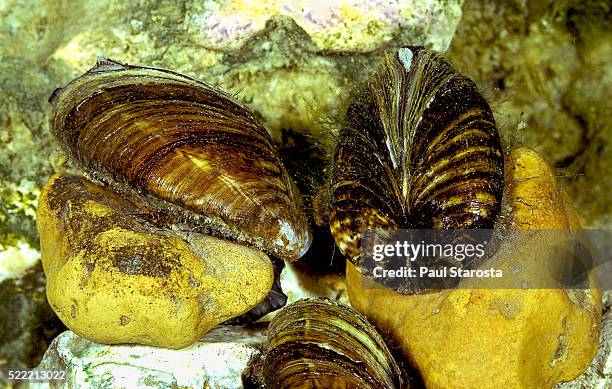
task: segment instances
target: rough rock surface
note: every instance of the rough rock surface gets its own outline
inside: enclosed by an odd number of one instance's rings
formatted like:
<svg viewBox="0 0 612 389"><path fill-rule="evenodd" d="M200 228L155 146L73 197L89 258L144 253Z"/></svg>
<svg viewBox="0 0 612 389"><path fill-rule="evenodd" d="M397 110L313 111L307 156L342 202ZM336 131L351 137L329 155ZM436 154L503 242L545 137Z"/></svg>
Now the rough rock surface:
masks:
<svg viewBox="0 0 612 389"><path fill-rule="evenodd" d="M47 279L47 295L50 305L67 327L76 333L91 340L107 344L134 343L177 349L190 345L219 323L244 313L262 301L270 290L275 276L269 257L262 252L242 245L195 233L187 234L159 228L147 218L138 217L142 211L133 204L103 187L98 186L79 176L56 174L44 189L39 202L37 223L41 236L42 261Z"/></svg>
<svg viewBox="0 0 612 389"><path fill-rule="evenodd" d="M602 326L599 341L599 348L591 364L583 374L573 381L558 384L554 389L604 389L612 387L612 291L609 290L604 293L603 302L604 313L602 320Z"/></svg>
<svg viewBox="0 0 612 389"><path fill-rule="evenodd" d="M402 295L393 291L368 287L353 265L347 264L347 284L351 305L374 322L380 333L388 334L419 372L428 388L464 387L497 388L552 388L556 383L574 379L588 367L597 350L601 318L601 295L598 289L478 289L473 286L414 295ZM510 183L506 194L505 215L507 228L528 229L565 229L578 227L577 217L570 204L566 204L548 165L534 151L518 148L507 159L506 181ZM528 244L526 253L520 246L514 246L516 255L505 258L503 263L497 266L514 264L521 268L529 266L531 270L524 274L526 282L532 282L528 277L538 277L547 272L546 261L548 257L537 251L539 245ZM494 255L491 264L499 259Z"/></svg>
<svg viewBox="0 0 612 389"><path fill-rule="evenodd" d="M191 346L181 350L172 350L133 345L103 345L89 341L68 330L55 338L38 368L53 369L67 369L67 377L66 381L57 381L57 388L65 388L96 389L105 387L120 388L144 388L159 389L172 388L199 389L203 388L220 389L242 388L242 374L251 359L261 354L262 344L266 338L262 330L252 330L230 326L220 326L211 331L207 336ZM29 386L33 388L46 388L45 384Z"/></svg>
<svg viewBox="0 0 612 389"><path fill-rule="evenodd" d="M612 9L608 3L595 0L558 2L550 0L542 1L500 1L476 0L464 3L462 19L449 49L448 58L484 91L508 145L514 147L522 145L536 149L553 167L561 185L566 188L587 227L609 229L612 225L612 180L601 180L601 176L612 175L612 125L612 109L609 102L612 98ZM612 242L606 250L612 251Z"/></svg>
<svg viewBox="0 0 612 389"><path fill-rule="evenodd" d="M45 282L42 272L38 267L43 267L39 264L32 268L28 269L21 278L12 278L0 282L0 334L0 368L5 367L23 368L32 367L39 363L41 357L49 343L46 339L54 336L65 329L63 325L46 303ZM0 379L0 387L2 383Z"/></svg>

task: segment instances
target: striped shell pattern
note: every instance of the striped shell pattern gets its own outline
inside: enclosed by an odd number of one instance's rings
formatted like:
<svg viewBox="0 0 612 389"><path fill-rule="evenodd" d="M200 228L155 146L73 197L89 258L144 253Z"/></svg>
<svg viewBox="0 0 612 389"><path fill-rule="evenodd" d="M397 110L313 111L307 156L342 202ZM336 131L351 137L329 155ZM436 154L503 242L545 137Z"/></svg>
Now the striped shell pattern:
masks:
<svg viewBox="0 0 612 389"><path fill-rule="evenodd" d="M331 184L332 201L330 219L331 231L341 252L359 266L360 260L360 238L365 229L453 229L492 228L500 209L503 186L503 153L491 110L471 80L457 72L441 55L421 47L404 47L385 57L377 71L352 99L346 113L346 124L339 134L339 140L335 150Z"/></svg>
<svg viewBox="0 0 612 389"><path fill-rule="evenodd" d="M396 361L382 337L367 319L348 306L324 299L309 299L298 301L282 309L271 322L268 331L268 341L263 368L263 375L268 388L289 389L305 388L314 389L343 388L358 389L408 389L410 386L405 372Z"/></svg>
<svg viewBox="0 0 612 389"><path fill-rule="evenodd" d="M311 240L306 218L302 212L300 196L297 188L281 162L278 152L269 135L250 110L239 103L231 96L198 80L165 70L132 66L104 60L88 72L54 93L50 100L53 105L51 129L65 153L92 177L109 185L119 193L135 196L156 210L204 231L248 243L281 258L291 260L299 258L308 248Z"/></svg>

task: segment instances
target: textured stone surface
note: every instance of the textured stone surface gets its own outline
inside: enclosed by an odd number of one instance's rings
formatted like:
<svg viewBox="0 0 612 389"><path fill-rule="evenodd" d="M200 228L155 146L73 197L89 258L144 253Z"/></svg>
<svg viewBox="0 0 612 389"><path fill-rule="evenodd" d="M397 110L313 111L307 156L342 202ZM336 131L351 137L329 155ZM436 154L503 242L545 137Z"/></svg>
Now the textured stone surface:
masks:
<svg viewBox="0 0 612 389"><path fill-rule="evenodd" d="M604 311L602 319L602 326L599 341L599 348L591 364L584 373L573 381L558 384L554 389L606 389L612 387L612 291L609 290L604 292L603 301L603 305Z"/></svg>
<svg viewBox="0 0 612 389"><path fill-rule="evenodd" d="M450 43L447 37L452 35L461 12L461 1L418 0L414 1L386 1L342 0L320 1L298 0L273 0L254 3L242 0L217 3L208 2L202 12L192 12L186 23L201 35L202 42L205 46L226 48L239 45L244 39L262 28L270 15L279 14L291 17L312 37L314 43L321 49L364 51L376 49L383 42L395 39L410 41L419 41L442 49Z"/></svg>
<svg viewBox="0 0 612 389"><path fill-rule="evenodd" d="M160 229L147 218L139 218L140 210L131 203L108 190L77 176L57 174L43 189L39 203L37 223L41 238L42 261L47 279L47 295L50 305L67 327L83 337L102 343L135 343L171 348L182 348L190 345L219 323L246 312L265 298L270 290L274 277L272 265L269 258L263 252L238 244L200 234L189 234Z"/></svg>
<svg viewBox="0 0 612 389"><path fill-rule="evenodd" d="M601 295L597 289L568 290L560 289L483 289L463 288L413 295L401 295L390 290L368 288L354 267L347 263L347 285L351 304L375 323L380 332L389 335L420 373L428 388L466 387L495 388L550 388L559 382L574 379L588 367L597 349L601 317ZM506 228L535 229L576 228L578 222L571 205L564 203L564 198L547 164L535 152L525 149L517 149L507 159L506 180L510 183L506 194L504 207ZM539 245L528 242L526 250L512 241L514 256L505 257L496 267L511 264L531 270L524 274L525 280L547 273L546 260L550 255L542 255ZM494 255L491 263L501 259Z"/></svg>
<svg viewBox="0 0 612 389"><path fill-rule="evenodd" d="M103 345L86 340L69 331L64 332L54 340L45 355L39 367L49 369L67 369L67 380L58 382L58 388L78 388L82 389L113 388L180 388L199 389L203 388L220 389L242 388L242 374L251 359L261 354L262 343L266 341L265 334L262 330L249 330L237 327L223 326L216 328L205 337L190 347L180 350L171 350L132 345ZM31 385L32 388L44 388L46 385Z"/></svg>

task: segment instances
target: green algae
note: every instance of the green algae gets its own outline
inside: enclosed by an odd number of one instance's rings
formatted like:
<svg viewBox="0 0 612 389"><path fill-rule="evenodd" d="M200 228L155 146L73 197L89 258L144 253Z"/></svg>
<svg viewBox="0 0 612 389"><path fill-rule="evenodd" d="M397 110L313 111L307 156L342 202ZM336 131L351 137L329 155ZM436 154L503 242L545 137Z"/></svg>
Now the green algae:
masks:
<svg viewBox="0 0 612 389"><path fill-rule="evenodd" d="M612 98L612 17L609 6L600 1L578 2L528 2L504 1L493 4L485 1L466 2L462 19L447 57L477 83L490 102L508 147L523 145L535 149L554 167L560 183L569 194L588 228L610 228L612 224L612 181L608 178L612 173L612 153L610 149L612 111L609 102Z"/></svg>

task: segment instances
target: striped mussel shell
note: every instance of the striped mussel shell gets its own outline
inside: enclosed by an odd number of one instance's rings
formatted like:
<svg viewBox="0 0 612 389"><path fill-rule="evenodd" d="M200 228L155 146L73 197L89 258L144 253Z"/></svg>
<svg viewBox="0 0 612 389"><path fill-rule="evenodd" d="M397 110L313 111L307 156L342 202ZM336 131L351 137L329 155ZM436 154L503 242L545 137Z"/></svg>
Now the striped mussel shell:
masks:
<svg viewBox="0 0 612 389"><path fill-rule="evenodd" d="M136 197L141 203L180 224L185 224L190 228L243 242L286 260L295 260L305 253L311 240L306 218L301 208L300 193L282 163L269 134L250 110L222 91L195 79L166 70L126 65L104 59L86 73L55 92L50 99L53 107L50 123L51 130L64 152L92 178L110 186L123 195Z"/></svg>
<svg viewBox="0 0 612 389"><path fill-rule="evenodd" d="M341 252L356 264L360 264L360 239L365 229L492 229L499 212L503 188L503 152L491 109L470 79L459 73L439 54L422 47L403 47L386 56L376 72L352 98L346 112L346 125L340 130L332 167L330 225L331 231Z"/></svg>
<svg viewBox="0 0 612 389"><path fill-rule="evenodd" d="M354 389L373 388L388 389L409 387L405 373L394 359L389 349L378 332L362 315L345 305L325 299L308 299L298 301L286 307L276 315L269 325L268 334L268 344L263 363L263 375L267 388L349 388Z"/></svg>

